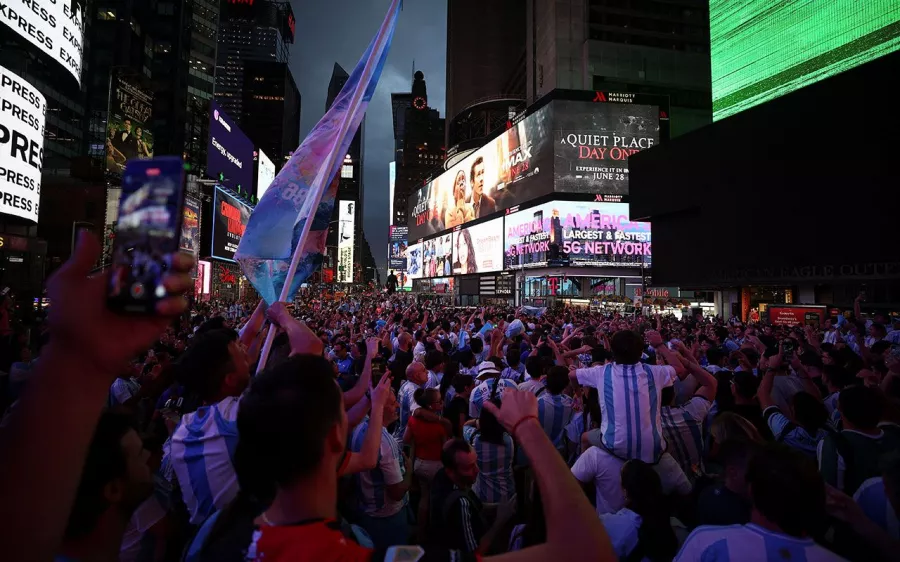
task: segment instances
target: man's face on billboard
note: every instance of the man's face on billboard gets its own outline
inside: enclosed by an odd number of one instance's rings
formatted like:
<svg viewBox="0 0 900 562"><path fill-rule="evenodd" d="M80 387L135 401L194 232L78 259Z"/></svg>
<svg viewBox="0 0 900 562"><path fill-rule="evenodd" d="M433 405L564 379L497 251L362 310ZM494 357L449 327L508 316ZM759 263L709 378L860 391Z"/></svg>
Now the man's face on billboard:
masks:
<svg viewBox="0 0 900 562"><path fill-rule="evenodd" d="M484 163L479 163L474 167L473 174L473 192L479 197L483 194L484 180Z"/></svg>
<svg viewBox="0 0 900 562"><path fill-rule="evenodd" d="M132 128L132 124L130 120L128 119L126 119L123 124L124 124L125 130L128 132L130 132Z"/></svg>

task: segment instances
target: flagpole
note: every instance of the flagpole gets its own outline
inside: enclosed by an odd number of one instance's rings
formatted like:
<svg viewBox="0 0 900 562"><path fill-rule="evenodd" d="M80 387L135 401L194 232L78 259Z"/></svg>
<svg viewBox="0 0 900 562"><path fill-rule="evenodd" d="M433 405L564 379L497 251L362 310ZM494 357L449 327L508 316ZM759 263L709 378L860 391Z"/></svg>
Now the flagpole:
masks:
<svg viewBox="0 0 900 562"><path fill-rule="evenodd" d="M295 273L301 259L309 232L324 191L324 175L334 167L337 160L341 156L338 152L339 145L335 145L329 154L327 166L321 166L314 180L315 198L316 204L311 207L311 211L305 222L291 261L278 302L285 302L288 298ZM356 107L368 88L368 80L377 65L373 61L373 56L380 53L383 49L387 30L390 26L398 6L403 0L393 0L390 9L377 34L379 40L374 45L349 107ZM260 356L256 372L258 374L263 371L276 335L276 330L270 329L267 334ZM342 139L348 133L349 127L348 121L351 117L352 111L348 111L342 120L337 139Z"/></svg>

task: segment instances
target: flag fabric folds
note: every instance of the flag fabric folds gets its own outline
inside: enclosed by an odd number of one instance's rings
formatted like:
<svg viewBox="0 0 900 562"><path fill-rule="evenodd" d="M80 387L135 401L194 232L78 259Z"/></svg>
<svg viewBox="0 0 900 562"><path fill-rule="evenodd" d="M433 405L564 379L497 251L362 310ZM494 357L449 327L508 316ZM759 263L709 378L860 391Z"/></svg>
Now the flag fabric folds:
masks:
<svg viewBox="0 0 900 562"><path fill-rule="evenodd" d="M323 262L328 229L334 205L338 180L336 174L357 131L376 87L387 57L403 0L393 0L382 25L329 110L307 136L268 188L251 215L235 256L244 274L269 305L281 299L284 287L291 276L290 287L284 298L290 300L298 289ZM290 275L291 263L296 252L302 252L294 275ZM308 229L308 235L303 239L304 229Z"/></svg>

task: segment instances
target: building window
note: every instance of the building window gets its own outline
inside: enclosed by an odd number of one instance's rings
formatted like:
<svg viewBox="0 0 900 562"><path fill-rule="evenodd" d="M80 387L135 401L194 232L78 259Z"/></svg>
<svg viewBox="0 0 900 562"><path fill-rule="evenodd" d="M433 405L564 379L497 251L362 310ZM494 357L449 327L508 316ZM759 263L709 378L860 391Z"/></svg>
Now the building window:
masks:
<svg viewBox="0 0 900 562"><path fill-rule="evenodd" d="M97 19L103 21L116 21L116 12L115 8L102 8L98 10L97 15Z"/></svg>
<svg viewBox="0 0 900 562"><path fill-rule="evenodd" d="M353 177L353 167L354 166L346 164L342 166L341 173L341 178L345 178L352 179Z"/></svg>

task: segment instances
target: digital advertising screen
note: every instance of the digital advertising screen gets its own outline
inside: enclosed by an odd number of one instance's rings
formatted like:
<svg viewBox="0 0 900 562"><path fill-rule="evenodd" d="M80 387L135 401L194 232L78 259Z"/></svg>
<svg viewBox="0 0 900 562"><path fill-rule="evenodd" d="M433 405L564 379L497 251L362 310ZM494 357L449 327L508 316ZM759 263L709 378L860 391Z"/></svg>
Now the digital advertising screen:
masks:
<svg viewBox="0 0 900 562"><path fill-rule="evenodd" d="M430 278L447 276L451 275L452 247L452 237L450 233L445 234L433 239L427 240L423 243L423 267L424 265L423 277Z"/></svg>
<svg viewBox="0 0 900 562"><path fill-rule="evenodd" d="M209 141L207 163L207 175L213 178L218 178L220 174L225 177L220 183L236 191L240 188L244 192L252 192L254 178L253 159L254 145L227 114L219 108L215 101L210 101L210 114Z"/></svg>
<svg viewBox="0 0 900 562"><path fill-rule="evenodd" d="M212 256L216 258L233 261L235 253L248 223L251 212L251 208L232 195L217 187L214 191L214 199L212 247Z"/></svg>
<svg viewBox="0 0 900 562"><path fill-rule="evenodd" d="M660 140L660 115L658 106L632 103L598 103L569 100L553 100L555 149L554 168L555 190L559 192L606 194L626 196L629 192L629 179L628 158L631 154L657 146Z"/></svg>
<svg viewBox="0 0 900 562"><path fill-rule="evenodd" d="M407 272L403 271L395 271L395 275L398 281L397 291L411 291L413 286L413 281Z"/></svg>
<svg viewBox="0 0 900 562"><path fill-rule="evenodd" d="M258 158L256 192L257 200L260 200L276 176L276 169L275 165L261 149L258 152Z"/></svg>
<svg viewBox="0 0 900 562"><path fill-rule="evenodd" d="M36 88L4 67L0 67L0 214L7 214L38 222L40 196L46 109L46 99Z"/></svg>
<svg viewBox="0 0 900 562"><path fill-rule="evenodd" d="M409 245L407 251L407 272L409 279L418 279L423 277L423 247L422 243L418 243Z"/></svg>
<svg viewBox="0 0 900 562"><path fill-rule="evenodd" d="M38 48L59 64L81 84L84 30L83 15L78 2L63 0L4 0L0 5L0 22Z"/></svg>
<svg viewBox="0 0 900 562"><path fill-rule="evenodd" d="M452 233L453 245L453 256L452 271L454 275L492 272L502 270L504 265L503 250L503 217L461 229Z"/></svg>
<svg viewBox="0 0 900 562"><path fill-rule="evenodd" d="M390 226L389 237L388 262L388 269L394 271L406 271L407 267L408 226Z"/></svg>
<svg viewBox="0 0 900 562"><path fill-rule="evenodd" d="M198 273L195 279L195 295L199 297L210 294L210 288L212 271L211 262L201 260L197 262L197 267Z"/></svg>
<svg viewBox="0 0 900 562"><path fill-rule="evenodd" d="M356 201L341 200L338 206L339 210L338 225L339 230L338 245L338 256L337 283L353 283L354 274L355 219Z"/></svg>
<svg viewBox="0 0 900 562"><path fill-rule="evenodd" d="M106 148L106 170L114 174L121 174L128 159L152 159L154 152L154 135L149 127L152 119L153 93L140 87L134 80L128 77L116 75L113 78L113 89L108 113Z"/></svg>
<svg viewBox="0 0 900 562"><path fill-rule="evenodd" d="M773 0L711 0L709 4L710 23L713 120L719 120L900 49L900 3L895 0L843 0L782 2Z"/></svg>
<svg viewBox="0 0 900 562"><path fill-rule="evenodd" d="M567 201L554 201L508 215L505 219L504 238L505 268L510 269L540 267L585 266L596 267L623 266L640 267L642 260L646 267L651 264L651 236L650 223L629 221L629 204Z"/></svg>
<svg viewBox="0 0 900 562"><path fill-rule="evenodd" d="M185 197L184 218L183 216L182 227L179 245L179 250L193 254L196 261L200 248L200 202L191 197ZM192 273L192 277L196 278L198 271L196 265Z"/></svg>
<svg viewBox="0 0 900 562"><path fill-rule="evenodd" d="M528 116L439 176L412 195L409 201L409 215L410 239L423 238L490 215L553 191L552 170L552 112L549 104Z"/></svg>

